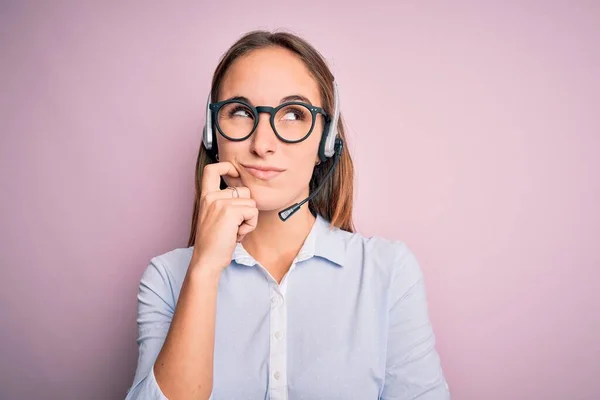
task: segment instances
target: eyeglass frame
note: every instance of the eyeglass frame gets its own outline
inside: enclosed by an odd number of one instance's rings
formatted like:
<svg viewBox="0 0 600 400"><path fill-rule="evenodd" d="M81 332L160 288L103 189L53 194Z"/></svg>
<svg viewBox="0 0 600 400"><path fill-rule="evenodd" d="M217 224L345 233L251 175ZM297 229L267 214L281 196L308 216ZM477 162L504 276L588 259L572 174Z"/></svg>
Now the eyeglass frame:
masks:
<svg viewBox="0 0 600 400"><path fill-rule="evenodd" d="M311 135L317 120L317 114L323 115L326 123L331 121L330 117L324 109L304 102L296 101L285 102L276 107L268 106L253 106L244 100L238 99L229 99L220 102L210 103L209 107L213 115L212 119L220 134L228 140L236 142L247 140L255 131L259 122L259 113L265 113L270 114L269 121L273 131L279 140L285 143L299 143L305 140ZM282 137L276 130L274 119L278 111L285 107L291 105L303 106L311 112L312 120L311 126L307 134L299 140L289 140ZM239 103L246 106L252 111L254 118L254 125L249 134L244 137L235 139L228 136L221 129L218 119L218 115L221 108L225 105L232 103Z"/></svg>

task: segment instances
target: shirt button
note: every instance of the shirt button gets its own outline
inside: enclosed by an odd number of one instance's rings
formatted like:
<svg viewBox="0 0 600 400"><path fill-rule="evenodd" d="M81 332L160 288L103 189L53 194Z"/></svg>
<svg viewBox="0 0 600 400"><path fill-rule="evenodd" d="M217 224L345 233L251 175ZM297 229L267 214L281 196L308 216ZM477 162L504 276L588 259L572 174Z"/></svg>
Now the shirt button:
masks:
<svg viewBox="0 0 600 400"><path fill-rule="evenodd" d="M276 297L275 295L271 297L271 302L273 305L277 304L278 300L277 295Z"/></svg>
<svg viewBox="0 0 600 400"><path fill-rule="evenodd" d="M282 333L283 332L279 331L277 332L276 332L274 336L275 336L276 339L280 339L282 337Z"/></svg>
<svg viewBox="0 0 600 400"><path fill-rule="evenodd" d="M279 380L281 376L279 372L277 370L274 374L274 378L277 380Z"/></svg>

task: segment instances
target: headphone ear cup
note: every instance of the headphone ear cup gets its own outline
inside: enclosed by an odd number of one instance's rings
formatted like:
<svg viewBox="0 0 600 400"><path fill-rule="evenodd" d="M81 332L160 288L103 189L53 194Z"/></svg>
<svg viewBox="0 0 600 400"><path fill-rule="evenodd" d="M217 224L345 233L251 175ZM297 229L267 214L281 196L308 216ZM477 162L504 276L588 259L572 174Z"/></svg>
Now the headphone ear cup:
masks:
<svg viewBox="0 0 600 400"><path fill-rule="evenodd" d="M209 93L207 100L206 107L205 112L206 110L206 117L205 124L203 129L202 140L205 148L210 151L214 151L215 146L216 147L213 123L212 116L212 111L210 107L211 101L211 94Z"/></svg>
<svg viewBox="0 0 600 400"><path fill-rule="evenodd" d="M202 143L211 158L216 162L218 161L217 157L218 153L217 139L213 129L207 129L207 125L204 125L203 130L202 139ZM208 139L212 136L212 140Z"/></svg>
<svg viewBox="0 0 600 400"><path fill-rule="evenodd" d="M331 134L330 130L331 124L332 123L329 121L325 123L325 124L322 137L319 146L318 155L321 162L325 162L328 158L325 150L329 135Z"/></svg>
<svg viewBox="0 0 600 400"><path fill-rule="evenodd" d="M334 94L333 114L325 125L324 132L319 148L319 156L321 161L325 161L329 158L335 156L335 142L337 137L338 131L337 127L340 113L339 96L337 83L334 80L333 84Z"/></svg>
<svg viewBox="0 0 600 400"><path fill-rule="evenodd" d="M203 128L202 135L202 141L203 145L207 150L211 150L211 146L208 140L207 139L207 125L205 124Z"/></svg>

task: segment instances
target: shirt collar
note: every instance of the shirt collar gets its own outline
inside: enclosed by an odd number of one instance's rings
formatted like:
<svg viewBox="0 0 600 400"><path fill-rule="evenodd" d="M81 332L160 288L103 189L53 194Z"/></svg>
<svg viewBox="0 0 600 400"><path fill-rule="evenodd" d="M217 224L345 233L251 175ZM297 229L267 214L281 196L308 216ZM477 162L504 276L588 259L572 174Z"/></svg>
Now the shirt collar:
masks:
<svg viewBox="0 0 600 400"><path fill-rule="evenodd" d="M336 227L330 228L330 222L317 213L316 219L302 247L293 262L301 262L316 256L324 258L334 263L339 266L343 266L345 253L345 242L340 229ZM232 260L239 264L249 266L254 266L257 262L245 249L241 243L237 243L232 256Z"/></svg>

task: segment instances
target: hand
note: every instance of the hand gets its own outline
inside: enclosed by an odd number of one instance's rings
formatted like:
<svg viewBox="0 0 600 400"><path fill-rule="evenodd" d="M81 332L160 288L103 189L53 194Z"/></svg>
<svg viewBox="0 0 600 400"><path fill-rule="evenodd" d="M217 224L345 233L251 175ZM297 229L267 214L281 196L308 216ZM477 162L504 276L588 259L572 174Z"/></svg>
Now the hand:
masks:
<svg viewBox="0 0 600 400"><path fill-rule="evenodd" d="M256 228L258 217L258 210L255 202L250 196L250 190L244 186L236 187L239 199L233 189L220 190L220 184L221 176L227 175L235 178L239 178L239 173L231 163L226 162L205 165L201 187L201 194L195 240L193 260L199 264L217 268L220 271L229 265L231 261L231 257L237 242L242 240L244 236Z"/></svg>

